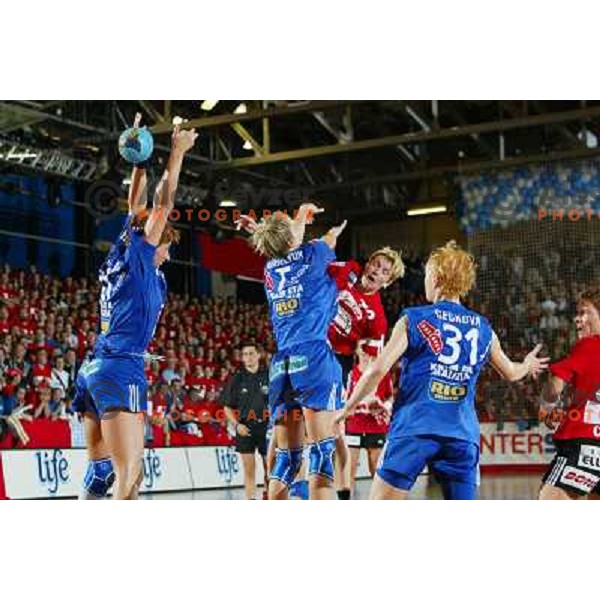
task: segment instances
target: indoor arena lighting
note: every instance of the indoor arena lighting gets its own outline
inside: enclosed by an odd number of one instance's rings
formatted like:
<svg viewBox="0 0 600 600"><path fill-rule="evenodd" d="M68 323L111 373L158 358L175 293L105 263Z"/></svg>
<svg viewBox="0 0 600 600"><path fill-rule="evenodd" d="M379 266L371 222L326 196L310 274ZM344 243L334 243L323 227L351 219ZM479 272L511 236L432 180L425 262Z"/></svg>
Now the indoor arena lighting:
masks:
<svg viewBox="0 0 600 600"><path fill-rule="evenodd" d="M422 207L418 207L412 208L407 210L407 216L421 216L425 215L443 213L447 212L447 205L436 205L434 206Z"/></svg>
<svg viewBox="0 0 600 600"><path fill-rule="evenodd" d="M221 200L220 207L226 208L231 207L236 207L237 205L238 204L234 201L236 200L228 199Z"/></svg>
<svg viewBox="0 0 600 600"><path fill-rule="evenodd" d="M242 103L240 103L236 108L234 111L234 114L244 114L247 112L247 108L246 104Z"/></svg>
<svg viewBox="0 0 600 600"><path fill-rule="evenodd" d="M213 110L219 101L220 100L203 100L201 107L202 110L209 111Z"/></svg>
<svg viewBox="0 0 600 600"><path fill-rule="evenodd" d="M253 148L251 143L247 139L243 145L243 149L248 150L252 150Z"/></svg>

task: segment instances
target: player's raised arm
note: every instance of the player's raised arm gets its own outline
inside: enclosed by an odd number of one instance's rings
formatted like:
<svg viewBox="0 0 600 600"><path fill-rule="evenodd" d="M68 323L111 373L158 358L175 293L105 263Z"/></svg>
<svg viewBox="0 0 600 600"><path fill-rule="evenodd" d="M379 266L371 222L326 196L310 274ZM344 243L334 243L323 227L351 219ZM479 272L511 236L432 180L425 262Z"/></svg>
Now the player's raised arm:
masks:
<svg viewBox="0 0 600 600"><path fill-rule="evenodd" d="M388 372L404 353L408 347L407 320L405 316L398 321L393 330L390 339L378 357L367 369L358 382L344 408L336 420L338 423L344 420L351 414L355 407L361 400L375 393L380 382L384 375Z"/></svg>
<svg viewBox="0 0 600 600"><path fill-rule="evenodd" d="M324 212L324 209L318 207L313 203L304 203L299 207L298 212L292 222L290 227L294 239L297 243L301 243L304 238L306 224L307 225L314 223L314 215Z"/></svg>
<svg viewBox="0 0 600 600"><path fill-rule="evenodd" d="M339 237L347 225L347 220L345 220L338 226L332 227L321 239L326 242L332 249L335 249L337 242L338 237Z"/></svg>
<svg viewBox="0 0 600 600"><path fill-rule="evenodd" d="M198 135L194 129L181 131L177 124L173 130L172 147L168 163L162 178L156 190L153 207L145 226L145 235L148 242L154 245L158 245L169 216L174 205L175 193L178 184L179 176L185 153L192 148Z"/></svg>
<svg viewBox="0 0 600 600"><path fill-rule="evenodd" d="M543 345L538 344L525 358L522 362L514 362L505 354L495 333L494 332L492 342L490 361L495 370L505 379L509 381L517 381L529 375L533 375L535 377L548 368L549 357L540 358L538 355Z"/></svg>
<svg viewBox="0 0 600 600"><path fill-rule="evenodd" d="M147 200L147 178L145 168L134 165L131 176L131 183L129 187L128 198L128 211L130 215L135 215L137 214L146 208ZM141 113L136 113L133 127L137 129L140 125L141 119Z"/></svg>

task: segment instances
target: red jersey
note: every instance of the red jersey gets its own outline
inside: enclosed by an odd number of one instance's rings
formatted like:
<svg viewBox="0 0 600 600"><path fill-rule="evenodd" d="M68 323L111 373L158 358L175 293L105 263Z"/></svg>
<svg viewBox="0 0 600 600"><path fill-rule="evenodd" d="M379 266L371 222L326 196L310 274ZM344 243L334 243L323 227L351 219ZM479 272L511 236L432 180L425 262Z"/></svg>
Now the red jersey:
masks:
<svg viewBox="0 0 600 600"><path fill-rule="evenodd" d="M44 365L38 364L40 363L35 363L32 367L31 371L31 375L35 386L39 386L43 380L49 384L51 379L51 373L52 369L51 365L47 363Z"/></svg>
<svg viewBox="0 0 600 600"><path fill-rule="evenodd" d="M569 355L561 361L554 363L550 366L550 372L572 386L569 406L565 409L560 423L554 435L556 440L577 439L600 439L600 400L597 394L600 387L600 335L584 337L574 344Z"/></svg>
<svg viewBox="0 0 600 600"><path fill-rule="evenodd" d="M362 401L357 405L353 414L346 419L346 432L350 434L360 434L364 433L375 434L384 434L388 432L389 428L389 414L382 405L384 402L393 398L393 389L391 373L388 373L381 381L375 393L375 395L381 403L375 404ZM356 386L362 374L358 365L355 365L350 373L348 385L348 398Z"/></svg>
<svg viewBox="0 0 600 600"><path fill-rule="evenodd" d="M372 294L365 294L358 290L357 285L362 274L362 267L354 261L343 263L332 263L328 269L329 274L335 279L339 291L337 313L328 331L328 337L334 351L339 354L348 355L353 355L356 351L359 342L364 342L364 348L366 352L374 356L382 349L388 325L379 292Z"/></svg>

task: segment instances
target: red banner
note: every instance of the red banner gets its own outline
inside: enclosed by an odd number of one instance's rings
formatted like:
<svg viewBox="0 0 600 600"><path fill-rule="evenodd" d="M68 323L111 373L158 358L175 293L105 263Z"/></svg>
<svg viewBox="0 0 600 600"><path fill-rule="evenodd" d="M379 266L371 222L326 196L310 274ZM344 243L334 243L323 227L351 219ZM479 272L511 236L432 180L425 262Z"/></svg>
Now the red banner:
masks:
<svg viewBox="0 0 600 600"><path fill-rule="evenodd" d="M264 276L264 267L265 259L256 253L251 247L246 239L235 238L218 242L208 234L200 233L198 239L200 247L200 262L203 268L233 275L242 276L262 281Z"/></svg>

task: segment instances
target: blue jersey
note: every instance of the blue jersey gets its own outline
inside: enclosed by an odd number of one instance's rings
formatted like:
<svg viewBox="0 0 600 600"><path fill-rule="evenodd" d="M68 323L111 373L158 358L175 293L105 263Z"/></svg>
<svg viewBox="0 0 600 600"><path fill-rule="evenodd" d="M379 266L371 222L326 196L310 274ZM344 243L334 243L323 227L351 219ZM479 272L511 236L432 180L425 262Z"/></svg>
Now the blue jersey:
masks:
<svg viewBox="0 0 600 600"><path fill-rule="evenodd" d="M397 401L394 406L389 437L421 435L434 435L479 443L479 425L475 408L476 384L482 368L489 359L493 331L487 319L455 302L443 301L431 305L406 309L401 316L407 316L408 348L401 361L401 375Z"/></svg>
<svg viewBox="0 0 600 600"><path fill-rule="evenodd" d="M269 306L273 328L278 350L281 351L298 344L317 341L326 341L329 326L336 313L337 287L335 281L327 272L328 265L335 260L335 252L322 240L313 240L290 252L286 257L269 260L265 267L265 288Z"/></svg>
<svg viewBox="0 0 600 600"><path fill-rule="evenodd" d="M143 234L132 229L132 217L128 216L123 229L117 241L113 246L100 270L99 277L101 286L100 301L100 334L97 340L94 353L95 357L143 355L153 336L158 320L166 299L166 283L163 273L153 264L156 247L144 240Z"/></svg>

